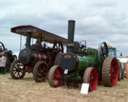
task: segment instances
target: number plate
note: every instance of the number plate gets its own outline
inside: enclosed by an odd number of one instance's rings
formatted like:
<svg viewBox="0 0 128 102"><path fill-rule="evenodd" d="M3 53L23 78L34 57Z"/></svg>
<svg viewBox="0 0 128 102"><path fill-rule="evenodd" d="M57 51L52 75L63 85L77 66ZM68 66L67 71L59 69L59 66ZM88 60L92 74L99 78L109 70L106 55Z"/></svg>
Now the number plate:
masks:
<svg viewBox="0 0 128 102"><path fill-rule="evenodd" d="M87 95L89 91L89 84L87 83L83 83L81 87L81 89L80 93L83 95Z"/></svg>

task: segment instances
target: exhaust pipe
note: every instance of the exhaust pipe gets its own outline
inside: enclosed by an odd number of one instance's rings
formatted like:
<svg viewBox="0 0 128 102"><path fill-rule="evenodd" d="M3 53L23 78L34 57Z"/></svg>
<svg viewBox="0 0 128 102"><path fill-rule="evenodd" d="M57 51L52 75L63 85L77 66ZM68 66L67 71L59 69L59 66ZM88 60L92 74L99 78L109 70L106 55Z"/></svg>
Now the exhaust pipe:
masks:
<svg viewBox="0 0 128 102"><path fill-rule="evenodd" d="M74 41L74 37L75 25L75 20L69 20L68 23L68 39L70 43L73 43Z"/></svg>
<svg viewBox="0 0 128 102"><path fill-rule="evenodd" d="M73 52L73 47L74 43L73 45L74 41L74 37L75 27L75 20L69 20L68 23L68 37L69 43L67 47L67 52Z"/></svg>

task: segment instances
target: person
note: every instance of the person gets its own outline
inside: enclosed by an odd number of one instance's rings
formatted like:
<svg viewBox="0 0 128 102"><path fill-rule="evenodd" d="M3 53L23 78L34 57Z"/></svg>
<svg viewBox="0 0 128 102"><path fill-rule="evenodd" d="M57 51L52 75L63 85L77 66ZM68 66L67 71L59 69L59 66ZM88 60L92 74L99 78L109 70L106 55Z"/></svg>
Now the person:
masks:
<svg viewBox="0 0 128 102"><path fill-rule="evenodd" d="M46 48L47 47L45 42L44 44L43 42L43 48Z"/></svg>
<svg viewBox="0 0 128 102"><path fill-rule="evenodd" d="M38 50L39 48L39 50L42 49L42 46L40 41L38 40L37 39L36 43L31 46L32 49Z"/></svg>

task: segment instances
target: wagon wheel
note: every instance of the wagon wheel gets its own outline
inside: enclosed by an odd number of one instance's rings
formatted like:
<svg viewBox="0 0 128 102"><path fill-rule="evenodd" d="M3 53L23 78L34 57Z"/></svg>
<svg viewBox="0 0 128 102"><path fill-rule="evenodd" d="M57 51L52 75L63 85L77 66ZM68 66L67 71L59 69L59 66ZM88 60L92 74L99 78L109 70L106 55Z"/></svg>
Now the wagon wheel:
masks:
<svg viewBox="0 0 128 102"><path fill-rule="evenodd" d="M93 91L97 89L98 81L99 77L98 76L98 72L96 68L92 67L88 67L85 71L84 73L83 80L84 83L89 83L89 91Z"/></svg>
<svg viewBox="0 0 128 102"><path fill-rule="evenodd" d="M11 77L14 79L22 79L25 75L25 71L24 66L20 61L16 60L11 64L10 73Z"/></svg>
<svg viewBox="0 0 128 102"><path fill-rule="evenodd" d="M57 65L53 65L55 66L51 67L50 71L49 69L48 77L48 81L50 85L50 86L54 87L58 87L63 85L64 84L62 78L64 73L62 68Z"/></svg>
<svg viewBox="0 0 128 102"><path fill-rule="evenodd" d="M102 81L104 86L110 86L111 87L116 85L119 77L119 64L117 59L112 57L108 57L104 60L102 68Z"/></svg>
<svg viewBox="0 0 128 102"><path fill-rule="evenodd" d="M43 61L38 61L35 65L33 71L33 78L36 82L40 82L45 81L46 77L47 77L48 71L49 69L47 64Z"/></svg>
<svg viewBox="0 0 128 102"><path fill-rule="evenodd" d="M63 45L62 43L54 43L53 48L54 49L58 49L62 52L63 52L63 48L64 50Z"/></svg>

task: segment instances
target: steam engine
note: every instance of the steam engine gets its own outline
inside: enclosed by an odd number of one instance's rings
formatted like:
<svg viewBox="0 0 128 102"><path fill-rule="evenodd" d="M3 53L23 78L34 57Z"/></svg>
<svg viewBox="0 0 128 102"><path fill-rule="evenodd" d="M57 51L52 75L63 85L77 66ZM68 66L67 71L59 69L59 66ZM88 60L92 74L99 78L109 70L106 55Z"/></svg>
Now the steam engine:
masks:
<svg viewBox="0 0 128 102"><path fill-rule="evenodd" d="M44 53L41 52L43 51L38 51L38 48L37 50L33 50L30 48L26 48L22 50L21 51L19 55L19 59L21 62L22 63L25 65L31 64L33 65L38 61L42 61L40 60L47 61L48 59L48 58L46 54Z"/></svg>

